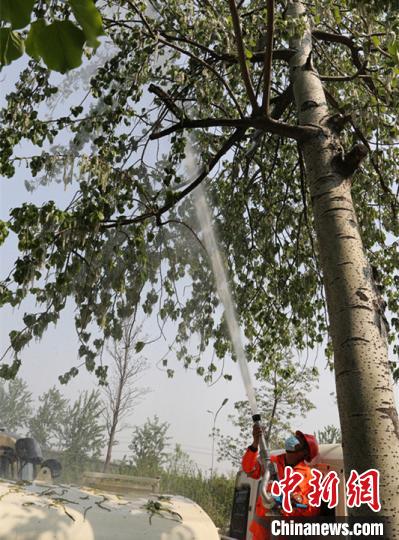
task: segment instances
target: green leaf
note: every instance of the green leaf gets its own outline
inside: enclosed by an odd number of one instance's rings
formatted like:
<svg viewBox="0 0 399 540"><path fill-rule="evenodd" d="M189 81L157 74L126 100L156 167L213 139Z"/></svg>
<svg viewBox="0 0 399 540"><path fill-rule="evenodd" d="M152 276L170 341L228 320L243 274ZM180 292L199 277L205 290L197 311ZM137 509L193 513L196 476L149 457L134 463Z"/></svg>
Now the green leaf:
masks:
<svg viewBox="0 0 399 540"><path fill-rule="evenodd" d="M342 19L339 7L338 6L334 6L333 11L333 15L336 23L339 24L342 22Z"/></svg>
<svg viewBox="0 0 399 540"><path fill-rule="evenodd" d="M41 41L40 33L46 26L44 19L39 19L32 23L30 27L28 35L25 41L25 46L27 54L33 58L38 61L40 60L41 56L39 49L40 39Z"/></svg>
<svg viewBox="0 0 399 540"><path fill-rule="evenodd" d="M24 52L24 45L23 41L19 35L11 30L7 28L0 28L0 65L7 65L18 58L21 57Z"/></svg>
<svg viewBox="0 0 399 540"><path fill-rule="evenodd" d="M7 237L9 233L8 228L8 223L1 220L0 221L0 245L2 245Z"/></svg>
<svg viewBox="0 0 399 540"><path fill-rule="evenodd" d="M95 49L99 44L97 37L104 34L101 15L95 6L93 0L69 0L74 16L81 26L85 35L87 44Z"/></svg>
<svg viewBox="0 0 399 540"><path fill-rule="evenodd" d="M44 20L39 20L32 24L27 40L28 44L27 52L36 59L41 57L48 68L63 73L81 65L83 48L85 37L83 31L69 21L56 21L46 27Z"/></svg>
<svg viewBox="0 0 399 540"><path fill-rule="evenodd" d="M140 351L144 348L145 344L144 342L140 341L138 342L137 342L135 346L135 350L137 353L142 352Z"/></svg>
<svg viewBox="0 0 399 540"><path fill-rule="evenodd" d="M378 36L373 36L371 37L372 41L377 48L380 44L380 38L379 40Z"/></svg>
<svg viewBox="0 0 399 540"><path fill-rule="evenodd" d="M0 0L0 20L10 22L13 29L23 28L29 24L34 3L34 0Z"/></svg>

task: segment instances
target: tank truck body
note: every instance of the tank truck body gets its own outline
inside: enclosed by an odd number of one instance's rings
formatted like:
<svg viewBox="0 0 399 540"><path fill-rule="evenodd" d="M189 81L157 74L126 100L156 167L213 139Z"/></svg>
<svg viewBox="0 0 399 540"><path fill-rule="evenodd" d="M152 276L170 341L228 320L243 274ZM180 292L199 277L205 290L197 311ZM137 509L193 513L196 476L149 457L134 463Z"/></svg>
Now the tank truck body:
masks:
<svg viewBox="0 0 399 540"><path fill-rule="evenodd" d="M187 498L159 493L159 479L154 479L95 473L86 473L81 480L85 487L54 483L61 471L61 465L55 460L43 460L39 444L33 438L19 438L2 430L0 434L0 540L202 540L219 540L218 530L207 514L195 503Z"/></svg>

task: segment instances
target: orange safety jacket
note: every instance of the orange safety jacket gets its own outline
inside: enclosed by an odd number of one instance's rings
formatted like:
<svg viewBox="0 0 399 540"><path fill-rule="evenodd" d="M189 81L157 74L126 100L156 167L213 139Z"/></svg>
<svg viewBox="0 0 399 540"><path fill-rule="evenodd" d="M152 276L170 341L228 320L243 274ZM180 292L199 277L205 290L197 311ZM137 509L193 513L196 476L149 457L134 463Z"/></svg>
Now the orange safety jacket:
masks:
<svg viewBox="0 0 399 540"><path fill-rule="evenodd" d="M309 505L308 495L312 489L309 483L311 476L311 468L303 460L293 467L293 471L303 474L303 479L295 489L292 495L304 504L308 505L307 508L301 508L293 507L292 512L287 513L281 508L281 516L300 517L313 517L319 515L320 509ZM260 479L264 472L263 466L258 459L258 451L254 451L249 446L244 455L242 461L242 467L249 477L256 479ZM267 513L262 501L262 497L259 496L256 503L255 513L255 517L250 526L250 530L253 536L253 540L267 540L269 537L268 533L262 525L262 519ZM278 479L284 478L285 458L285 454L270 456L271 463L274 463L277 470ZM271 488L271 482L268 487L269 492Z"/></svg>

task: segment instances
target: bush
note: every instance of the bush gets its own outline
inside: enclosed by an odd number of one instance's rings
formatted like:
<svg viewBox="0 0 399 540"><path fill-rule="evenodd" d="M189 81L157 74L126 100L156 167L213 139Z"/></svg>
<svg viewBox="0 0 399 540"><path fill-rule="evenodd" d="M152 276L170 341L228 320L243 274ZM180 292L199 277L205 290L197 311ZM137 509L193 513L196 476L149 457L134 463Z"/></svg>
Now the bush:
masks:
<svg viewBox="0 0 399 540"><path fill-rule="evenodd" d="M235 481L235 476L213 475L213 478L206 478L201 471L197 471L196 474L184 475L179 475L164 473L161 476L161 492L188 497L199 505L209 516L218 528L224 533L229 527L232 506Z"/></svg>

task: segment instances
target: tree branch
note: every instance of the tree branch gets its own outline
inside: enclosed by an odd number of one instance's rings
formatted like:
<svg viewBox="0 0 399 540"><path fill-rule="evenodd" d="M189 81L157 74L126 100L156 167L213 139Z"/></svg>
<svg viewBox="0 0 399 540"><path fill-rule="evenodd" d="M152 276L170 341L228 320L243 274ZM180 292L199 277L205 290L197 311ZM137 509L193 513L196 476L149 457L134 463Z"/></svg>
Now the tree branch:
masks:
<svg viewBox="0 0 399 540"><path fill-rule="evenodd" d="M150 25L146 19L144 15L137 7L132 0L126 0L136 12L147 30L152 38L157 42L162 43L167 46L191 58L199 63L205 67L212 72L216 76L226 89L232 100L236 106L238 112L240 116L244 116L240 106L235 96L228 83L212 65L197 56L190 51L188 51L176 45L161 37L153 31Z"/></svg>
<svg viewBox="0 0 399 540"><path fill-rule="evenodd" d="M229 0L229 5L232 18L237 47L238 57L238 62L239 62L244 84L246 89L247 95L251 103L253 109L255 112L259 108L249 72L247 67L245 51L239 17L235 0Z"/></svg>
<svg viewBox="0 0 399 540"><path fill-rule="evenodd" d="M267 0L267 39L265 56L264 61L264 86L262 104L262 109L264 112L266 117L269 118L270 102L271 79L272 61L273 48L274 28L274 0Z"/></svg>
<svg viewBox="0 0 399 540"><path fill-rule="evenodd" d="M292 102L294 98L293 91L293 87L291 82L286 89L278 96L273 99L269 102L274 104L274 106L271 115L272 119L278 120L282 115L286 109Z"/></svg>
<svg viewBox="0 0 399 540"><path fill-rule="evenodd" d="M191 39L184 36L174 36L160 31L161 36L170 42L174 41L184 43L196 47L215 60L230 63L238 63L238 57L233 54L217 52ZM287 49L277 49L273 50L273 59L278 60L289 61L290 57L296 52L294 50L286 48ZM265 58L266 50L255 51L250 59L250 63L256 63L263 62Z"/></svg>
<svg viewBox="0 0 399 540"><path fill-rule="evenodd" d="M396 221L397 219L397 206L393 200L391 199L396 197L394 195L387 185L375 159L374 159L371 147L369 142L354 121L350 117L349 121L356 134L361 141L370 153L369 159L378 177L381 188L390 200L391 210ZM331 94L325 89L326 97L328 101L336 110L341 111L338 103L332 94Z"/></svg>
<svg viewBox="0 0 399 540"><path fill-rule="evenodd" d="M171 113L179 119L183 118L185 115L184 111L178 107L172 97L165 91L161 88L151 83L148 88L149 92L155 94L164 104Z"/></svg>
<svg viewBox="0 0 399 540"><path fill-rule="evenodd" d="M312 37L323 41L342 44L346 46L350 49L353 63L360 73L364 69L364 65L361 60L359 55L360 47L356 44L351 36L326 32L322 31L314 30L312 33ZM363 77L366 84L373 94L373 95L377 95L377 91L373 81L370 77Z"/></svg>
<svg viewBox="0 0 399 540"><path fill-rule="evenodd" d="M340 34L331 33L317 30L312 30L312 37L324 41L344 44L350 48L350 49L354 49L359 50L359 47L354 44L353 37Z"/></svg>
<svg viewBox="0 0 399 540"><path fill-rule="evenodd" d="M230 149L230 148L244 136L246 128L239 128L226 140L220 149L211 159L207 165L195 180L183 190L175 195L172 200L160 208L156 207L149 211L134 218L120 220L110 223L104 222L101 226L102 229L107 229L138 223L154 217L159 221L161 216L162 215L169 210L198 186L206 177L220 160Z"/></svg>
<svg viewBox="0 0 399 540"><path fill-rule="evenodd" d="M253 120L246 118L238 119L214 118L205 118L207 119L189 120L183 120L161 131L150 134L150 140L155 140L166 136L177 131L181 131L185 129L219 127L231 127L240 128L245 127L247 128L253 126Z"/></svg>
<svg viewBox="0 0 399 540"><path fill-rule="evenodd" d="M223 84L236 107L238 112L242 116L244 116L240 106L233 92L228 83L219 72L219 71L210 64L194 54L158 36L158 41L169 47L174 49L179 52L191 58L195 61L202 65L213 73L219 81Z"/></svg>
<svg viewBox="0 0 399 540"><path fill-rule="evenodd" d="M278 122L272 118L267 118L264 116L254 116L256 117L232 119L212 119L212 118L193 120L184 120L169 127L163 130L150 135L150 140L155 140L185 129L219 127L234 127L238 129L252 127L259 130L286 137L296 140L303 140L309 137L319 135L323 129L315 126L305 126L291 125L284 122ZM290 90L287 89L287 94L284 93L284 99L279 106L285 109L287 105Z"/></svg>

